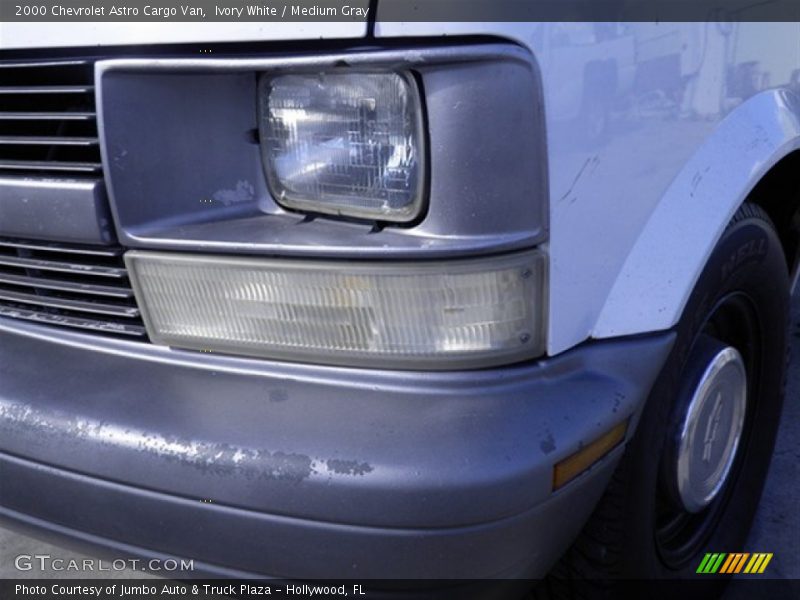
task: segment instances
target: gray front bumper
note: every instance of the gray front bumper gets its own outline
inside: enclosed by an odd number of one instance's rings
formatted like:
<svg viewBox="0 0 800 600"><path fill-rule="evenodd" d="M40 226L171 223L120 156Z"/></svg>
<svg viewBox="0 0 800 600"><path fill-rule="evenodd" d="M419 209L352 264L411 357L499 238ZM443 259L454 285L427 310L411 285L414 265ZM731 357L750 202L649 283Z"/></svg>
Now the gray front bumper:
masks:
<svg viewBox="0 0 800 600"><path fill-rule="evenodd" d="M543 574L577 534L605 487L622 448L555 494L551 491L553 465L627 417L633 424L672 345L672 335L589 344L553 359L501 369L454 373L411 373L297 365L187 352L45 329L0 319L0 518L126 554L191 558L207 575L258 574L291 578L475 578L520 574L533 578Z"/></svg>

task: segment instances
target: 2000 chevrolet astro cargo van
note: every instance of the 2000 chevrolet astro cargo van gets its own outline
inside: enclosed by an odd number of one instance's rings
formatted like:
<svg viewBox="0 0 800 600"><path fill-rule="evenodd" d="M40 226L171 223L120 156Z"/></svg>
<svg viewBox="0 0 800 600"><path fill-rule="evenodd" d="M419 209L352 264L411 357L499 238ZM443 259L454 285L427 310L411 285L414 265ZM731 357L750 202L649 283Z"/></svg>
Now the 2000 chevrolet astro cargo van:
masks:
<svg viewBox="0 0 800 600"><path fill-rule="evenodd" d="M800 26L795 23L377 23L308 24L4 24L0 75L0 514L6 523L103 547L115 554L193 559L196 571L215 576L311 578L424 578L692 576L704 552L742 549L767 470L781 410L787 355L788 302L800 261Z"/></svg>

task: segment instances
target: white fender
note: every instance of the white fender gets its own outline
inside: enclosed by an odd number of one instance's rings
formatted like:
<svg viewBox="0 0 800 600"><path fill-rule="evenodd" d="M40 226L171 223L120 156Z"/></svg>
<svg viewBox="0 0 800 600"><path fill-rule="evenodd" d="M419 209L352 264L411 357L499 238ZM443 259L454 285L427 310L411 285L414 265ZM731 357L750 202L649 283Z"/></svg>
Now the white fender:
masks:
<svg viewBox="0 0 800 600"><path fill-rule="evenodd" d="M724 118L677 175L646 223L619 273L592 332L594 339L665 330L676 324L699 277L715 245L738 208L765 173L782 158L800 146L800 101L792 93L778 89L758 93Z"/></svg>

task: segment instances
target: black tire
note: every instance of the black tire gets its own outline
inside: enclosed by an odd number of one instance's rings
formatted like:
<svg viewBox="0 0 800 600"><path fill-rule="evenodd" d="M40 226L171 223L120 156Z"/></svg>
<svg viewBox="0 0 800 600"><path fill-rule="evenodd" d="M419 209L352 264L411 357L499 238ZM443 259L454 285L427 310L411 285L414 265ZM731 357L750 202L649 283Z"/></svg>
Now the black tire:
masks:
<svg viewBox="0 0 800 600"><path fill-rule="evenodd" d="M712 254L690 298L676 330L676 343L646 403L636 434L632 438L609 487L578 539L539 589L537 596L571 598L611 598L620 595L619 579L699 579L696 570L705 552L746 552L745 543L761 494L772 454L782 407L788 351L789 281L787 265L775 229L766 213L755 205L745 203L735 215ZM696 343L710 334L737 348L746 359L749 392L747 415L737 457L725 487L709 508L708 527L699 531L695 544L686 546L686 555L671 553L659 528L665 504L664 466L676 403L689 357ZM725 576L705 577L707 587L688 586L688 595L709 598L721 593L727 580Z"/></svg>

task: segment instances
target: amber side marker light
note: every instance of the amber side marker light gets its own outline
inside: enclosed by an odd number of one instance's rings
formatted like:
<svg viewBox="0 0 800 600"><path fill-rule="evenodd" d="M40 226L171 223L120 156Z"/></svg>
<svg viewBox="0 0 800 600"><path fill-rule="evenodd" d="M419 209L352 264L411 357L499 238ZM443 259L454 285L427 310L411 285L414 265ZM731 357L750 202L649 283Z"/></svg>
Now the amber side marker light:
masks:
<svg viewBox="0 0 800 600"><path fill-rule="evenodd" d="M562 487L584 472L614 449L624 440L628 425L628 420L625 420L586 446L556 464L553 471L553 491Z"/></svg>

